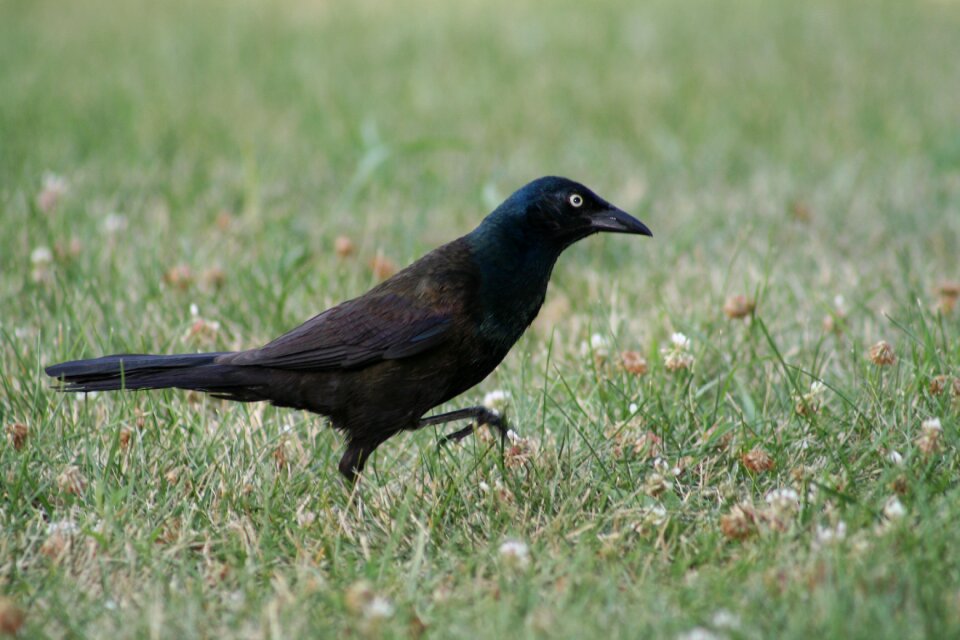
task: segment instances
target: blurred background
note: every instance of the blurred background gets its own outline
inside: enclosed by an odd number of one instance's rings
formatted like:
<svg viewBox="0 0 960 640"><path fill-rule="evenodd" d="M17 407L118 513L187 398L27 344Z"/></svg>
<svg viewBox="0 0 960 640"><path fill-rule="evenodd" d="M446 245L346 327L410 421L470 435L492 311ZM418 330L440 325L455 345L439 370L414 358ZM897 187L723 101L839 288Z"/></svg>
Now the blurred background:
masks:
<svg viewBox="0 0 960 640"><path fill-rule="evenodd" d="M605 239L574 248L573 271L620 269L648 306L662 305L670 316L696 311L700 300L711 306L732 278L741 289L776 280L783 302L824 303L864 287L879 306L905 293L932 295L936 273L954 268L960 222L960 64L960 9L949 0L853 2L580 2L275 2L28 2L7 0L0 26L0 206L6 231L0 292L7 300L30 288L28 255L37 247L73 246L80 273L152 286L160 272L182 263L199 273L215 264L241 276L261 257L324 269L336 235L348 236L365 262L380 253L399 266L439 243L467 231L511 191L541 174L561 174L581 181L650 224L656 240L637 244ZM36 205L46 177L65 196L44 213ZM345 288L357 293L368 275L359 274Z"/></svg>

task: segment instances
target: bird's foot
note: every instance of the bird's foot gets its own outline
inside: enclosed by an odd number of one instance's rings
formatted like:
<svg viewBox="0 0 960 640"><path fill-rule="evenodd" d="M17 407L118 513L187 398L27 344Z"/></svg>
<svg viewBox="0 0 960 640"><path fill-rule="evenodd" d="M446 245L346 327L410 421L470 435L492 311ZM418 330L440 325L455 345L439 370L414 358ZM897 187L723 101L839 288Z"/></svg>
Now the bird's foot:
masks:
<svg viewBox="0 0 960 640"><path fill-rule="evenodd" d="M460 441L474 432L477 424L471 423L468 426L455 432L446 435L441 438L440 443L441 444L455 443Z"/></svg>
<svg viewBox="0 0 960 640"><path fill-rule="evenodd" d="M453 433L444 436L442 443L454 442L458 442L467 436L475 432L478 427L485 426L489 427L497 432L500 438L501 443L505 442L510 439L510 435L516 436L516 432L511 429L505 417L498 412L490 409L482 408L483 412L477 416L477 420L466 427Z"/></svg>
<svg viewBox="0 0 960 640"><path fill-rule="evenodd" d="M462 419L470 419L474 420L468 426L445 436L441 439L440 444L446 444L452 442L458 442L474 432L478 426L486 425L493 428L498 432L502 441L506 440L511 431L506 419L500 413L482 406L475 406L421 419L420 426L435 425Z"/></svg>

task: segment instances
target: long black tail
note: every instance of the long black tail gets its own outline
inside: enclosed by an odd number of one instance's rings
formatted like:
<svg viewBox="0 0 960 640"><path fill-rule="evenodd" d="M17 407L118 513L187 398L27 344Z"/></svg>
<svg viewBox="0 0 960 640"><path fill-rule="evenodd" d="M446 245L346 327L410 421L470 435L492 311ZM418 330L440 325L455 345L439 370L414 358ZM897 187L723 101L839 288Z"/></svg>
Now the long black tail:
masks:
<svg viewBox="0 0 960 640"><path fill-rule="evenodd" d="M218 364L214 361L225 352L169 355L131 354L120 354L91 359L60 363L46 368L46 374L61 381L61 385L57 387L60 391L81 392L118 390L177 388L207 392L230 399L251 401L263 399L257 392L256 381L252 380L255 369L239 366Z"/></svg>

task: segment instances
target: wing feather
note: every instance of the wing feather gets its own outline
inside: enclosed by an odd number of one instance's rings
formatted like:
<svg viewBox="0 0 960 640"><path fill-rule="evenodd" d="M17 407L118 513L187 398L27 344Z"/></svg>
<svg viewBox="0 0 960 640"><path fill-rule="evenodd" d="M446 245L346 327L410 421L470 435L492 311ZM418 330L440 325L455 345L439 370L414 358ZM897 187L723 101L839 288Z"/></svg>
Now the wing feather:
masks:
<svg viewBox="0 0 960 640"><path fill-rule="evenodd" d="M427 308L415 301L391 292L385 292L381 295L368 295L345 302L324 312L260 348L231 355L228 359L231 364L299 370L325 370L358 368L381 360L402 359L428 351L448 339L452 323L451 314Z"/></svg>

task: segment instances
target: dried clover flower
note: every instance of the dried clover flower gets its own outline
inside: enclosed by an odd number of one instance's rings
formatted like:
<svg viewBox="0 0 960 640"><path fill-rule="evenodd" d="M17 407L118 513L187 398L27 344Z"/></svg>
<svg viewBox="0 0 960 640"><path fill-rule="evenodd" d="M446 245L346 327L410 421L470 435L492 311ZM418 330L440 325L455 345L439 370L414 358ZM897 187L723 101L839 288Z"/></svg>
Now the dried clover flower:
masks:
<svg viewBox="0 0 960 640"><path fill-rule="evenodd" d="M742 319L753 315L756 307L754 300L742 294L739 294L728 297L723 307L723 311L726 316L731 319Z"/></svg>
<svg viewBox="0 0 960 640"><path fill-rule="evenodd" d="M648 371L648 364L645 358L639 352L633 351L625 351L621 353L621 362L624 370L635 375L645 375Z"/></svg>
<svg viewBox="0 0 960 640"><path fill-rule="evenodd" d="M757 448L741 455L741 461L746 468L754 473L760 473L772 470L776 467L775 462L771 456L763 449Z"/></svg>
<svg viewBox="0 0 960 640"><path fill-rule="evenodd" d="M896 356L893 348L888 342L881 340L871 347L868 354L869 359L877 366L888 366L893 365L896 361Z"/></svg>

